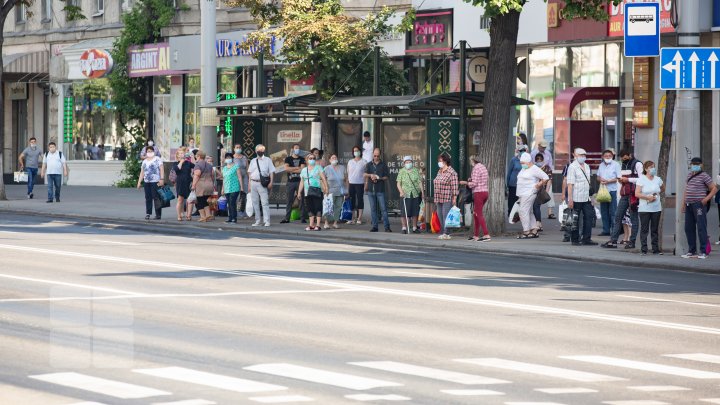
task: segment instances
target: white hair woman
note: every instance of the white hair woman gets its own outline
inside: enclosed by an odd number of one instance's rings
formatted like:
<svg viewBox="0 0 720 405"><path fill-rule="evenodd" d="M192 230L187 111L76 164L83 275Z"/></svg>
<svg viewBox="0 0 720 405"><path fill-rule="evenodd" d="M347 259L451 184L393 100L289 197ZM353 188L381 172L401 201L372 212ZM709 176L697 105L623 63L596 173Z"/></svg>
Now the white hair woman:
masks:
<svg viewBox="0 0 720 405"><path fill-rule="evenodd" d="M520 162L522 168L517 178L517 194L520 203L519 214L523 229L522 234L518 236L518 239L538 238L538 230L535 218L533 214L533 204L540 189L546 185L549 180L549 176L541 169L532 163L531 155L527 153L522 153L520 157Z"/></svg>

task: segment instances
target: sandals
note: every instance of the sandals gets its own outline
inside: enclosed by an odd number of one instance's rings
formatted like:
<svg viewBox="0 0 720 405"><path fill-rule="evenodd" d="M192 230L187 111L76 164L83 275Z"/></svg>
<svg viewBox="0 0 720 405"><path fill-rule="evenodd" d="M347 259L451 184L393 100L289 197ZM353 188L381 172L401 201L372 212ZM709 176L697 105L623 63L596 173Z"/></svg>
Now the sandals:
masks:
<svg viewBox="0 0 720 405"><path fill-rule="evenodd" d="M548 219L557 219L557 218L554 214L550 214L549 216L548 214Z"/></svg>
<svg viewBox="0 0 720 405"><path fill-rule="evenodd" d="M305 231L310 231L314 230L314 227L311 227L309 226L305 228Z"/></svg>
<svg viewBox="0 0 720 405"><path fill-rule="evenodd" d="M533 234L527 233L529 234L522 234L517 236L517 239L531 239L535 237L531 235Z"/></svg>

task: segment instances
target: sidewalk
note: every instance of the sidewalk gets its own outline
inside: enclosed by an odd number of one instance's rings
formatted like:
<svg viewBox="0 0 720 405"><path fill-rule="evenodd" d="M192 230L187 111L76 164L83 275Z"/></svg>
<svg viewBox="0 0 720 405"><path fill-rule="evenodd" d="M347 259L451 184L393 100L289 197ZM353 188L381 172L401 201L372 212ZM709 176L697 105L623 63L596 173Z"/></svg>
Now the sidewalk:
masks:
<svg viewBox="0 0 720 405"><path fill-rule="evenodd" d="M252 220L241 221L237 224L226 224L221 216L212 223L186 222L177 222L174 209L165 209L162 221L144 221L144 194L141 190L106 187L63 187L62 203L45 203L46 186L35 186L35 200L25 199L26 185L6 185L9 201L0 201L0 212L27 214L87 222L110 222L135 229L146 230L159 228L174 232L184 228L195 231L254 233L332 241L352 241L435 250L475 251L543 258L556 258L621 265L643 267L651 269L672 269L701 272L720 273L720 246L713 245L713 252L707 260L690 260L672 256L673 236L667 232L673 230L674 213L670 209L666 214L663 239L665 248L665 256L640 256L639 250L629 251L622 249L603 249L599 247L576 247L563 242L558 220L543 220L544 231L538 239L518 240L513 236L494 237L491 242L481 243L467 240L468 231L458 230L449 241L438 240L436 234L402 235L399 218L391 218L393 233L378 232L370 234L369 212L365 212L364 225L342 225L340 230L324 230L320 232L304 232L305 225L296 222L289 224L278 224L284 215L284 210L271 209L272 226L268 228L262 227L251 227ZM718 217L713 204L709 226L711 240L716 241L718 237ZM595 236L601 231L600 224L593 231L593 240L603 243L608 238ZM508 233L517 233L522 228L517 224L508 226Z"/></svg>

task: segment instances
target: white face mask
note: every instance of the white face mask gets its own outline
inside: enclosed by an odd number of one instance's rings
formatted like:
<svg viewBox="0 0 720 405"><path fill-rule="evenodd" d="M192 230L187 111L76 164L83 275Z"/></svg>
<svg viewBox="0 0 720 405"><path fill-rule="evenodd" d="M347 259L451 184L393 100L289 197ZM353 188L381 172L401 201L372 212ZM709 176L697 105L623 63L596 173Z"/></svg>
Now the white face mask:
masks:
<svg viewBox="0 0 720 405"><path fill-rule="evenodd" d="M154 142L152 141L148 141L148 146L150 146L150 147L154 146Z"/></svg>
<svg viewBox="0 0 720 405"><path fill-rule="evenodd" d="M338 161L336 160L332 160L330 161L331 165L337 165L338 163Z"/></svg>
<svg viewBox="0 0 720 405"><path fill-rule="evenodd" d="M586 157L584 156L578 156L576 159L578 163L583 164L585 163L586 159Z"/></svg>
<svg viewBox="0 0 720 405"><path fill-rule="evenodd" d="M409 170L412 169L413 165L413 163L405 163L405 168Z"/></svg>
<svg viewBox="0 0 720 405"><path fill-rule="evenodd" d="M149 152L146 154L147 158L154 158L155 156L154 152Z"/></svg>
<svg viewBox="0 0 720 405"><path fill-rule="evenodd" d="M606 164L610 164L612 161L612 159L611 158L608 158L604 159L604 161Z"/></svg>
<svg viewBox="0 0 720 405"><path fill-rule="evenodd" d="M354 154L355 157L359 157L361 156L361 152L359 151L355 151Z"/></svg>
<svg viewBox="0 0 720 405"><path fill-rule="evenodd" d="M443 168L445 166L444 162L440 161L442 162L438 162L438 166L439 168Z"/></svg>

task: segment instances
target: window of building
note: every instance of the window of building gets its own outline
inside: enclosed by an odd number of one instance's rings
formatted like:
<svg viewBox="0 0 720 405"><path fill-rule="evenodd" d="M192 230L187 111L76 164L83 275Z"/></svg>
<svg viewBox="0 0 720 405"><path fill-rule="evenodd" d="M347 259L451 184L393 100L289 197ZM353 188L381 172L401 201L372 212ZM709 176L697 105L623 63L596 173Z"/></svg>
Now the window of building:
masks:
<svg viewBox="0 0 720 405"><path fill-rule="evenodd" d="M184 144L187 144L190 139L194 139L196 144L199 145L201 127L200 123L201 113L199 108L201 104L201 83L199 75L188 75L186 78L185 105L184 134Z"/></svg>
<svg viewBox="0 0 720 405"><path fill-rule="evenodd" d="M104 13L104 0L96 0L96 12L97 14L101 14Z"/></svg>
<svg viewBox="0 0 720 405"><path fill-rule="evenodd" d="M51 22L52 20L52 0L42 0L41 5L41 10L42 16L41 14L42 22L44 23Z"/></svg>
<svg viewBox="0 0 720 405"><path fill-rule="evenodd" d="M22 4L17 4L15 8L16 14L16 23L25 23L27 19L27 5L20 3Z"/></svg>
<svg viewBox="0 0 720 405"><path fill-rule="evenodd" d="M81 0L66 0L65 4L66 4L65 8L66 12L66 19L69 19L71 16L74 20L78 18L78 13L81 13L81 6L82 8ZM76 9L77 10L72 10L72 9Z"/></svg>

